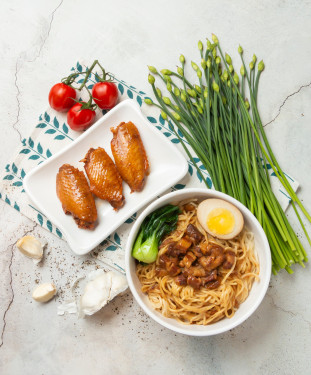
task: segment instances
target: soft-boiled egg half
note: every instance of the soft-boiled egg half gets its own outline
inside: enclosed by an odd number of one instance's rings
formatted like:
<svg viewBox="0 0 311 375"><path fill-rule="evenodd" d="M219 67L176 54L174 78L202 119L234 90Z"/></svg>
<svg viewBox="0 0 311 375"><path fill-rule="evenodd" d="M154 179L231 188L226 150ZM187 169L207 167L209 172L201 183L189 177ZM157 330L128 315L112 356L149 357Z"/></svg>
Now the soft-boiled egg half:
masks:
<svg viewBox="0 0 311 375"><path fill-rule="evenodd" d="M228 202L221 199L206 199L199 204L197 210L197 214L199 222L206 232L218 238L223 239L231 239L235 237L242 231L244 224L244 219L242 214L239 209L232 204Z"/></svg>

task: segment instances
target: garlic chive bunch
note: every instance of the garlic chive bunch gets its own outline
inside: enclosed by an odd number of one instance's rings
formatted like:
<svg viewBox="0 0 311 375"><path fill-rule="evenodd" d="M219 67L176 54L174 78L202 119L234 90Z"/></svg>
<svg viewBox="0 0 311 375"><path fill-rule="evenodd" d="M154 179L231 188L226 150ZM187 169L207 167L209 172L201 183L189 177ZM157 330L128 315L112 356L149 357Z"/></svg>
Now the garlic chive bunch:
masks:
<svg viewBox="0 0 311 375"><path fill-rule="evenodd" d="M273 268L273 273L277 273L280 269L286 269L289 273L293 273L292 264L299 263L303 268L308 256L290 224L272 190L269 172L271 168L287 192L298 219L310 244L311 240L302 222L300 211L311 223L311 217L292 188L281 168L272 150L265 133L258 109L257 103L259 80L265 66L263 61L258 62L255 54L247 66L243 56L243 49L240 45L238 49L241 60L241 65L238 71L234 66L230 55L222 51L217 37L212 34L212 41L207 39L205 47L201 41L197 42L201 63L189 62L197 77L197 83L191 83L185 75L186 58L180 54L177 72L166 69L159 71L154 66L149 66L150 73L148 79L152 87L157 103L148 98L144 99L146 103L160 108L162 117L175 125L174 132L205 183L209 187L193 158L190 149L194 151L211 176L215 189L228 194L242 202L255 215L265 231L270 244ZM156 85L156 77L167 89L166 95ZM245 97L247 87L249 98ZM176 129L184 136L181 138Z"/></svg>

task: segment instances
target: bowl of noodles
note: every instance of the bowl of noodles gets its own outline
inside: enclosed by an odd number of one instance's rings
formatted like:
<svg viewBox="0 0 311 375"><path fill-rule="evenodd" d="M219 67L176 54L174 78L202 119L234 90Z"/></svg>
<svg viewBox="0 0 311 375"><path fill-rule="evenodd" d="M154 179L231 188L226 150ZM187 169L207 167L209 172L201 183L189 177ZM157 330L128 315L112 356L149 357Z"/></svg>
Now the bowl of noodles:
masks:
<svg viewBox="0 0 311 375"><path fill-rule="evenodd" d="M254 313L266 294L271 274L271 253L265 233L254 215L242 204L226 194L211 190L201 189L185 189L170 193L158 199L148 206L140 215L133 226L129 235L125 253L125 264L128 283L134 298L148 315L161 325L176 332L193 336L208 336L223 333L239 325ZM156 242L156 234L144 242L142 232L152 229L152 225L161 228L160 218L168 215L162 222L162 228ZM226 223L226 230L238 230L231 239L229 235L212 235L214 229ZM232 214L226 209L216 207L209 211L204 211L206 202L227 205L232 208ZM227 213L227 217L212 217L210 228L205 226L205 212L211 219L211 212L219 214ZM228 218L237 221L235 225L228 227ZM241 218L237 217L234 210L238 212ZM238 223L242 217L242 224Z"/></svg>

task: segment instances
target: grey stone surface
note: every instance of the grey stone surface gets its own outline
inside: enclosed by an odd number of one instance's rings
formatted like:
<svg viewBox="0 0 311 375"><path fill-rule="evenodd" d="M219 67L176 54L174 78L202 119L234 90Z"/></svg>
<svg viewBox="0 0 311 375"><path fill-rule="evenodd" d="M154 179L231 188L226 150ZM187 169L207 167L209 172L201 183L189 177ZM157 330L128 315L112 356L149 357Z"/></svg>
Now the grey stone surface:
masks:
<svg viewBox="0 0 311 375"><path fill-rule="evenodd" d="M81 59L92 61L97 57L111 72L147 92L151 92L147 80L147 64L174 69L180 52L189 57L197 56L197 41L216 33L224 48L235 58L239 42L244 48L246 57L251 57L254 52L265 61L266 67L260 86L260 110L270 140L282 166L301 183L300 195L307 208L311 211L310 141L311 137L311 78L309 70L311 55L311 22L310 1L208 1L138 1L75 1L71 0L29 1L14 0L0 2L0 22L1 26L0 45L1 68L0 73L1 88L0 93L1 129L0 170L2 170L22 138L30 133L39 113L47 106L47 95L51 86L62 78L74 61ZM284 272L272 278L268 293L258 310L242 325L228 333L208 338L191 338L168 331L149 319L136 304L130 293L116 299L94 316L82 320L73 315L57 316L56 311L57 304L65 299L71 281L95 267L94 261L86 257L81 259L72 253L65 242L45 231L4 203L0 201L0 360L0 373L4 375L21 374L204 374L298 374L308 372L311 366L311 278L309 265L304 269L297 267L291 276ZM48 244L43 263L37 266L17 252L15 242L28 232L47 240ZM48 304L40 305L31 300L31 290L41 281L55 281L60 294ZM302 238L302 233L295 221L293 212L289 211L288 215ZM309 255L311 249L303 238Z"/></svg>

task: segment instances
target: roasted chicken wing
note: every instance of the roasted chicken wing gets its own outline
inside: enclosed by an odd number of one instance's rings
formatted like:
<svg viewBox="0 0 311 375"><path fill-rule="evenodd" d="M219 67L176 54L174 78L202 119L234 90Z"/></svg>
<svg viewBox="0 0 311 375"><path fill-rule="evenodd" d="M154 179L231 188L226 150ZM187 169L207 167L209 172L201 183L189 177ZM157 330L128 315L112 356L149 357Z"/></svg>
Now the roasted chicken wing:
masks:
<svg viewBox="0 0 311 375"><path fill-rule="evenodd" d="M64 164L59 170L56 179L56 187L57 195L62 204L65 214L71 214L79 227L86 229L93 229L97 218L97 211L93 195L92 194L86 178L83 172L68 164Z"/></svg>
<svg viewBox="0 0 311 375"><path fill-rule="evenodd" d="M138 130L135 125L131 122L126 123L122 122L117 128L110 128L113 134L113 138L111 142L111 147L117 168L122 178L130 187L132 192L138 192L142 190L144 186L146 177L149 173L149 165L145 149Z"/></svg>
<svg viewBox="0 0 311 375"><path fill-rule="evenodd" d="M84 167L90 183L90 188L93 194L94 194L101 199L106 200L116 209L118 209L123 206L124 202L122 179L115 165L110 157L103 148L99 148L95 149L91 148L87 153L84 159L80 161L85 162Z"/></svg>

